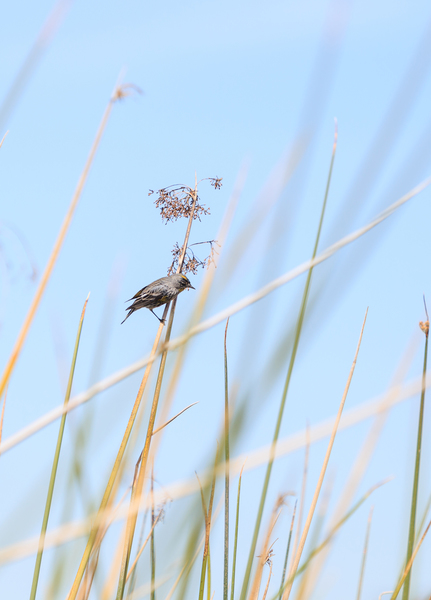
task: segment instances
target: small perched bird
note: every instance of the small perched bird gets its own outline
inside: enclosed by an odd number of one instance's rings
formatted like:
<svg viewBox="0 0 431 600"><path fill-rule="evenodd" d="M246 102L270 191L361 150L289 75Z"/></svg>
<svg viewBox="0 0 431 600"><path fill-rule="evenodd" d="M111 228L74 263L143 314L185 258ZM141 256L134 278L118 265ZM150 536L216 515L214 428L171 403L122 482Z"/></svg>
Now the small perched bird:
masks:
<svg viewBox="0 0 431 600"><path fill-rule="evenodd" d="M155 281L143 288L132 297L128 302L133 301L133 304L125 309L129 311L122 323L135 311L144 307L149 309L157 318L161 323L165 322L154 313L153 309L163 305L171 301L180 293L188 288L195 289L191 284L188 278L182 274L174 274L169 276L163 277Z"/></svg>

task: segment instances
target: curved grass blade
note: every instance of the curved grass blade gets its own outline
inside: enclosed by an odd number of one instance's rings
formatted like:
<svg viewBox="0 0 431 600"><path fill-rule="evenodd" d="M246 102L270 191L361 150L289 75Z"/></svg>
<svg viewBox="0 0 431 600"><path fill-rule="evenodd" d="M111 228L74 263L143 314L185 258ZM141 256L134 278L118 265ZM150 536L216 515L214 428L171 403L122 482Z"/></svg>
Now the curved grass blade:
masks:
<svg viewBox="0 0 431 600"><path fill-rule="evenodd" d="M55 483L59 460L67 413L64 413L60 425L51 473L43 518L38 550L36 559L30 595L30 600L35 600L36 596L44 547L44 543L52 501ZM75 369L79 345L84 318L89 295L84 304L78 328L69 377L64 403L67 404L70 398L71 391Z"/></svg>

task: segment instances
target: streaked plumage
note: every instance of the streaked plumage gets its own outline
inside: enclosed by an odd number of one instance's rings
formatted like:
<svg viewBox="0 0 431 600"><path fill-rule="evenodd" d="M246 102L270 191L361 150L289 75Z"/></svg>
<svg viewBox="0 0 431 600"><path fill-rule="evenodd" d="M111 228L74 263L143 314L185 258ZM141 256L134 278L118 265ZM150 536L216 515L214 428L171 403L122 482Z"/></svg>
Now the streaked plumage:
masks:
<svg viewBox="0 0 431 600"><path fill-rule="evenodd" d="M135 311L141 308L148 308L162 323L162 320L154 313L153 309L163 305L171 301L180 293L188 288L195 289L185 275L179 274L175 274L169 276L163 277L155 281L143 288L132 297L128 302L133 301L132 305L127 308L128 314L122 323Z"/></svg>

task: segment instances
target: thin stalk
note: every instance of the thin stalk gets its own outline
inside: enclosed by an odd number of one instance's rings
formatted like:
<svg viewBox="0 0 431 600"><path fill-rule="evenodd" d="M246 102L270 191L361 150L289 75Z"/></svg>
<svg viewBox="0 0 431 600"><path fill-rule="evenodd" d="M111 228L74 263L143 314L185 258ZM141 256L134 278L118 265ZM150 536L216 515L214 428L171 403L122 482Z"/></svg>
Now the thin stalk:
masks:
<svg viewBox="0 0 431 600"><path fill-rule="evenodd" d="M295 503L291 522L286 551L281 581L279 596L279 600L282 600L282 595L285 583L286 572L289 553L292 535L294 524L297 505L297 499Z"/></svg>
<svg viewBox="0 0 431 600"><path fill-rule="evenodd" d="M365 569L366 560L368 548L369 539L372 517L374 507L371 507L369 515L365 540L362 560L361 567L360 576L358 585L357 600L360 600L361 596L362 589Z"/></svg>
<svg viewBox="0 0 431 600"><path fill-rule="evenodd" d="M409 532L407 548L406 563L409 563L413 550L415 535L416 515L419 484L420 460L421 456L422 436L424 412L426 381L427 356L428 350L429 320L425 324L420 324L426 336L424 354L421 397L420 402L420 408L418 424L417 443L415 466L413 483L411 507L410 518ZM406 574L402 599L408 600L409 598L411 571Z"/></svg>
<svg viewBox="0 0 431 600"><path fill-rule="evenodd" d="M120 97L121 89L118 85L116 85L112 96L106 108L82 173L80 177L69 207L45 269L43 273L28 312L18 336L0 381L0 398L3 393L6 384L14 368L44 292L58 257L80 197L95 155L107 123L114 103Z"/></svg>
<svg viewBox="0 0 431 600"><path fill-rule="evenodd" d="M211 563L210 544L208 547L207 573L207 577L208 581L207 588L207 600L211 600Z"/></svg>
<svg viewBox="0 0 431 600"><path fill-rule="evenodd" d="M298 516L296 527L296 531L295 536L293 541L291 565L290 564L289 573L295 556L301 530L302 524L303 515L305 503L306 488L308 469L309 456L310 446L310 437L309 424L307 421L306 430L306 444L305 449L304 464L303 475L299 507Z"/></svg>
<svg viewBox="0 0 431 600"><path fill-rule="evenodd" d="M38 549L34 571L30 596L30 600L35 600L36 597L44 546L45 539L52 501L55 483L59 460L67 413L64 413L61 420L58 435L51 473L40 535ZM76 338L68 382L65 397L64 404L67 404L70 398L77 357L83 322L88 301L87 296L81 315Z"/></svg>
<svg viewBox="0 0 431 600"><path fill-rule="evenodd" d="M313 268L310 268L308 272L299 314L297 322L293 347L285 382L280 405L273 438L270 457L268 463L262 490L260 502L245 572L240 598L240 600L246 600L247 592L250 580L252 565L255 553L268 487L273 465L276 445L278 440L283 415L288 391L301 335L310 287ZM335 134L332 154L325 193L319 224L311 260L313 261L316 256L322 228L329 190L335 156L337 140L337 128L335 128Z"/></svg>
<svg viewBox="0 0 431 600"><path fill-rule="evenodd" d="M290 580L283 595L283 600L288 600L292 589L294 578L297 572L302 553L317 503L329 460L332 450L340 420L355 368L360 347L368 311L367 309L361 331L360 336L355 355L342 398L327 450L322 467L311 505L304 528L299 545L289 576Z"/></svg>
<svg viewBox="0 0 431 600"><path fill-rule="evenodd" d="M211 526L212 511L216 478L216 468L218 460L218 448L217 450L215 460L212 482L209 502L208 511L206 511L202 487L201 489L201 493L203 505L203 509L205 518L205 540L201 574L199 593L199 600L203 600L205 583L205 578L209 554L209 542ZM211 583L209 578L208 583L208 587L210 587Z"/></svg>
<svg viewBox="0 0 431 600"><path fill-rule="evenodd" d="M226 323L224 342L224 372L225 394L225 430L224 434L225 440L225 505L224 550L224 569L223 592L223 599L228 600L228 586L229 564L229 481L229 407L228 384L228 373L227 350L227 334L229 318Z"/></svg>
<svg viewBox="0 0 431 600"><path fill-rule="evenodd" d="M350 519L353 515L373 492L384 484L389 480L385 480L369 489L364 495L342 518L330 531L322 543L311 551L307 558L293 577L289 576L288 580L284 582L284 584L280 592L283 593L289 583L292 581L307 569L311 561L317 555L330 543L339 529L343 526L346 521ZM279 591L272 598L271 600L275 600L279 599Z"/></svg>
<svg viewBox="0 0 431 600"><path fill-rule="evenodd" d="M127 582L131 576L131 575L135 575L136 567L138 561L149 540L151 537L155 527L161 518L163 514L163 509L161 509L158 514L153 523L150 531L144 543L140 545L140 548L132 565L127 575ZM129 589L129 594L131 591Z"/></svg>
<svg viewBox="0 0 431 600"><path fill-rule="evenodd" d="M395 600L400 590L409 574L410 574L412 565L415 559L421 545L422 545L423 541L429 530L431 525L431 521L430 521L424 533L416 547L413 552L407 564L404 572L402 577L392 595L390 600Z"/></svg>
<svg viewBox="0 0 431 600"><path fill-rule="evenodd" d="M230 600L234 600L234 590L235 584L236 564L237 552L238 540L239 520L240 498L241 487L242 475L244 466L243 466L240 473L238 485L237 502L236 513L235 530L234 547L233 554L232 573L231 592L231 596Z"/></svg>
<svg viewBox="0 0 431 600"><path fill-rule="evenodd" d="M138 392L119 450L98 511L97 516L102 515L108 506L110 499L117 477L132 429L139 409L144 391L150 374L152 362L151 361L144 373ZM96 523L92 526L85 550L79 566L77 574L67 600L75 600L78 592L79 587L87 565L101 525L96 516ZM163 324L161 323L159 327L151 353L151 359L155 356L162 332ZM168 311L166 306L165 312Z"/></svg>
<svg viewBox="0 0 431 600"><path fill-rule="evenodd" d="M137 483L131 498L131 506L136 506L136 509L129 511L127 522L126 542L124 548L116 599L123 600L126 579L138 513L137 509L139 501L141 497L149 452L158 406L163 378L167 357L167 350L164 350L162 354L158 374L150 415L147 431ZM197 188L197 181L195 178L195 189L193 193L193 201L191 209L183 247L178 266L177 273L181 272L187 248L197 200L198 199ZM169 342L173 323L177 298L174 298L171 304L171 309L165 339L165 345ZM168 303L163 314L163 319L165 319L170 305Z"/></svg>
<svg viewBox="0 0 431 600"><path fill-rule="evenodd" d="M156 596L155 591L155 547L154 528L155 522L154 499L154 464L152 469L151 486L151 524L152 528L151 535L150 554L151 568L151 600L155 600Z"/></svg>

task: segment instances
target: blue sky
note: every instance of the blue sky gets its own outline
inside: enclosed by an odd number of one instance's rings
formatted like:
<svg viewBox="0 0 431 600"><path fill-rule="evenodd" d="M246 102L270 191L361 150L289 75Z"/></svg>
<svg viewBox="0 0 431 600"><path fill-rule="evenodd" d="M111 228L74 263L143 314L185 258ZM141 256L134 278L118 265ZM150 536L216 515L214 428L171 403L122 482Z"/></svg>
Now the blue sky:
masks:
<svg viewBox="0 0 431 600"><path fill-rule="evenodd" d="M141 311L123 325L124 301L147 283L167 273L173 244L184 237L184 222L163 225L147 191L175 183L194 184L194 176L224 178L220 192L202 182L201 199L211 210L211 216L192 226L192 243L215 238L241 167L247 164L247 176L229 236L222 250L206 315L210 316L311 256L332 150L335 116L338 121L338 145L320 249L362 225L431 174L429 6L424 2L311 2L294 2L72 3L49 44L38 56L9 113L0 121L0 136L10 130L0 153L3 204L0 219L1 281L1 363L5 364L34 293L24 242L41 276L119 72L143 92L115 105L61 253L11 381L5 413L4 439L62 402L79 316L86 296L91 291L74 384L74 393L88 388L102 329L106 336L97 379L109 374L148 354L158 323L148 311ZM422 340L416 323L424 318L422 293L431 301L430 271L429 190L423 192L384 224L314 271L311 298L281 431L282 438L336 414L367 306L370 314L346 409L386 390L412 336L417 335L417 349L408 376L420 375ZM417 397L393 409L356 498L390 474L395 477L359 510L336 541L321 587L313 598L341 598L356 588L368 510L375 505L363 597L376 597L394 585L405 550L417 413ZM231 319L229 334L230 380L240 402L248 402L247 421L234 454L253 450L271 440L289 354L288 344L277 353L279 368L271 371L266 364L296 319L304 276ZM222 324L192 342L171 413L198 399L200 403L167 429L156 465L157 479L163 487L206 467L219 437L223 400ZM38 534L57 429L54 424L0 458L1 501L0 538L3 546ZM96 503L119 444L139 382L138 374L92 401L93 408L70 415L62 457L63 473L70 462L75 427L93 410L93 422L86 460L89 486ZM0 101L6 97L53 5L43 1L2 6ZM329 507L331 512L370 425L365 422L338 435L329 467L334 481ZM278 462L274 470L267 510L281 491L300 491L304 451L299 451ZM9 597L29 597L34 557L1 568L0 585ZM244 523L254 519L263 476L260 468L243 478ZM431 542L426 540L419 554L412 585L415 599L431 594L427 570ZM234 264L235 240L253 216L273 203L255 235ZM326 447L326 441L312 445L306 503L308 508ZM429 496L429 419L426 409L420 504L423 508ZM276 198L273 184L289 156L298 157L300 147L304 154L288 184ZM179 298L174 336L184 329L196 298L189 291ZM169 548L169 524L174 528L187 506L185 501L171 510L160 532L160 547ZM65 476L61 474L50 526L60 525ZM221 596L220 565L216 557L222 534L215 530L213 546L216 598ZM63 592L69 587L82 548L79 543L69 545L71 561ZM44 556L39 594L42 598L56 552ZM274 578L278 583L285 538L275 544ZM243 556L248 552L249 528L243 527ZM115 278L111 302L105 314L111 278ZM75 499L74 519L82 515L82 504ZM287 529L291 510L286 509L281 526ZM202 271L191 282L199 290ZM114 542L107 541L106 560Z"/></svg>

